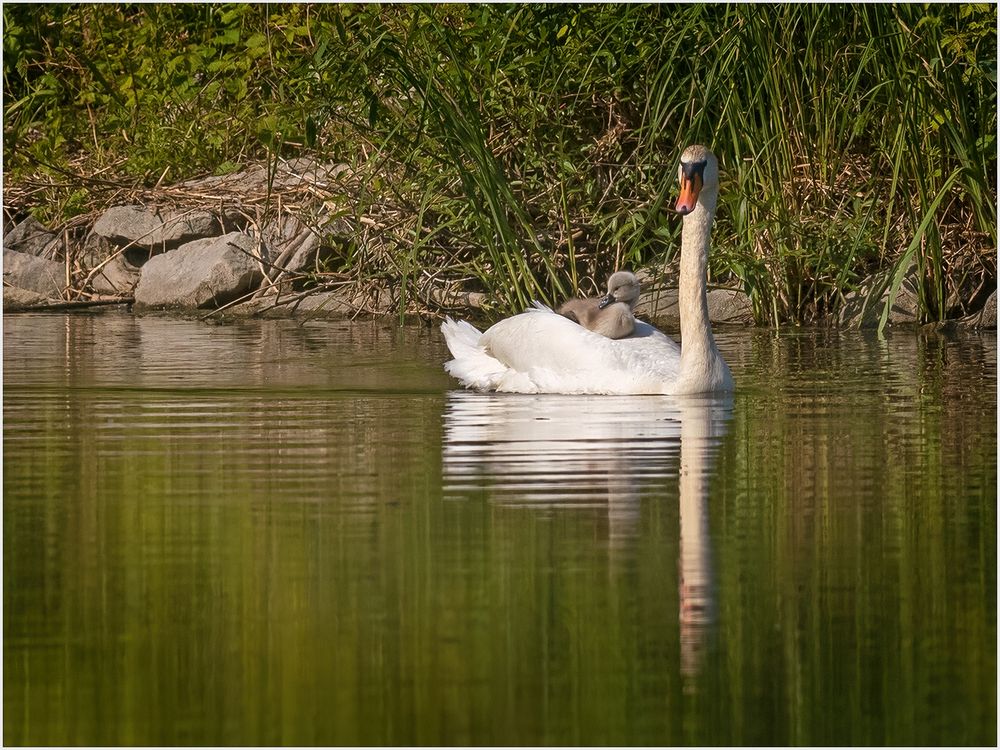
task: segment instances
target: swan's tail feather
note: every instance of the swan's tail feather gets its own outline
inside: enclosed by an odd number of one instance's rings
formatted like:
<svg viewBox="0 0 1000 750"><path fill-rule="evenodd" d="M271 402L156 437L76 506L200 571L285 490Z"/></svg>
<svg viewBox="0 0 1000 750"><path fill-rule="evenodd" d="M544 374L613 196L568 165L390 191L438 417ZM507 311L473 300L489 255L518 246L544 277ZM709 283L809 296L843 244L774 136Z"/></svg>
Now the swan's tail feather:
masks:
<svg viewBox="0 0 1000 750"><path fill-rule="evenodd" d="M471 354L475 350L479 349L479 340L482 334L479 330L466 321L456 321L447 315L441 326L448 347L453 356L457 358Z"/></svg>
<svg viewBox="0 0 1000 750"><path fill-rule="evenodd" d="M480 345L481 332L466 321L456 321L447 316L441 327L447 345L454 358L444 364L444 368L450 375L458 379L465 387L480 390L495 390L498 383L508 368L486 352L484 347Z"/></svg>

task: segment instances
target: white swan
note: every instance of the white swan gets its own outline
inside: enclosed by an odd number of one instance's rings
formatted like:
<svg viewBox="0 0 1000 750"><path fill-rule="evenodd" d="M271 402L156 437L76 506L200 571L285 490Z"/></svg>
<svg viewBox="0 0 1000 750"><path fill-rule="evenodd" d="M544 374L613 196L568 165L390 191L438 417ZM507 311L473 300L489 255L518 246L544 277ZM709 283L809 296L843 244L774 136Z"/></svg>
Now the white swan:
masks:
<svg viewBox="0 0 1000 750"><path fill-rule="evenodd" d="M635 275L627 271L617 271L609 277L606 296L598 298L582 298L570 299L557 309L558 313L575 321L585 328L613 339L625 338L633 333L635 328L634 310L640 295L640 284Z"/></svg>
<svg viewBox="0 0 1000 750"><path fill-rule="evenodd" d="M732 391L732 376L716 345L708 316L706 292L706 269L710 235L718 194L718 169L716 157L704 146L690 146L683 152L678 173L681 188L675 210L683 216L679 288L679 306L682 347L650 325L637 320L633 336L613 340L588 330L549 309L534 309L500 321L482 334L468 322L446 319L441 328L454 359L445 364L445 370L469 388L485 391L532 393L653 394L684 394Z"/></svg>

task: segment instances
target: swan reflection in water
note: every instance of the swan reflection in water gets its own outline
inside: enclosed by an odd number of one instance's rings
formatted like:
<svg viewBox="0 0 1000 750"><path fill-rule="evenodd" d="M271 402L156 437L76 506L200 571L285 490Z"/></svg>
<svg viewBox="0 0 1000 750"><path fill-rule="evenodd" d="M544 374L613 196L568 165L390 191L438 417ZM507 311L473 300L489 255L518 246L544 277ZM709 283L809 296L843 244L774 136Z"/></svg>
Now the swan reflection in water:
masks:
<svg viewBox="0 0 1000 750"><path fill-rule="evenodd" d="M492 500L506 505L551 509L607 507L611 548L627 546L638 530L640 491L678 477L680 528L679 583L682 674L696 673L707 627L714 618L708 510L708 491L715 454L732 413L732 395L680 396L612 396L484 394L466 391L449 392L444 422L443 469L445 495L455 497L488 487Z"/></svg>

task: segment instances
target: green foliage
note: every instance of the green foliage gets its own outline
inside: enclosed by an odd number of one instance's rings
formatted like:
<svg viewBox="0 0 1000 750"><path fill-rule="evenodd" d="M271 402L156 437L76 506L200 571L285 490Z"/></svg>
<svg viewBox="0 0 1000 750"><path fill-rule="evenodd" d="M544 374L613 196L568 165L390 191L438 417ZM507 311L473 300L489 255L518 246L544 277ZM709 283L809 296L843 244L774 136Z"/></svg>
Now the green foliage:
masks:
<svg viewBox="0 0 1000 750"><path fill-rule="evenodd" d="M71 166L84 174L107 168L152 184L169 168L170 179L231 171L242 162L308 153L351 164L361 177L362 192L340 197L360 215L388 202L404 219L381 231L379 252L360 251L342 259L344 270L394 276L415 290L427 273L476 282L502 310L518 309L533 297L551 300L579 287L591 292L613 267L668 264L676 252L679 224L667 216L678 154L687 143L705 142L721 157L724 181L711 270L716 281L748 290L761 322L808 321L837 308L843 295L876 270L898 277L914 266L925 317L933 321L961 311L955 302L996 284L996 8L990 5L761 6L567 5L236 5L4 5L4 153L8 182Z"/></svg>

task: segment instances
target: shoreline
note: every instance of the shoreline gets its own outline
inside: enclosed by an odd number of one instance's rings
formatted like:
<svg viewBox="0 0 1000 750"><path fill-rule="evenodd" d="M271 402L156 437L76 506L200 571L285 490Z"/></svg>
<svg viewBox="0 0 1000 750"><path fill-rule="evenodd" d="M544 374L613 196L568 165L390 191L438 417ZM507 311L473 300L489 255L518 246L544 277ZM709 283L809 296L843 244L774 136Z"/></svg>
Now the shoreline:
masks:
<svg viewBox="0 0 1000 750"><path fill-rule="evenodd" d="M348 166L303 158L283 161L272 171L257 163L231 175L206 177L152 190L129 193L125 202L73 220L70 224L52 231L30 216L5 230L3 312L84 310L113 305L131 305L139 314L160 313L195 318L310 317L314 318L387 317L435 320L451 314L487 323L517 311L517 303L482 290L482 283L459 267L401 268L389 252L380 221L367 214L345 216L332 202L356 188L356 176ZM841 304L806 321L762 326L772 328L808 326L868 329L895 326L936 329L950 326L996 329L996 292L978 288L967 300L950 300L950 310L961 313L943 321L921 324L920 295L914 269L890 279L892 265L868 276L855 290L841 294ZM643 289L637 309L639 316L667 330L677 326L676 255L660 265L635 268ZM743 289L709 283L709 317L714 325L756 325L762 320L772 320ZM370 276L363 261L337 271L343 253L372 255ZM592 274L578 282L580 295L595 292Z"/></svg>
<svg viewBox="0 0 1000 750"><path fill-rule="evenodd" d="M386 321L394 319L401 324L423 324L432 326L441 322L446 315L467 320L478 326L487 327L504 316L491 316L478 306L457 307L438 312L399 312L393 309L373 310L353 306L347 296L332 292L311 294L306 296L291 295L288 300L264 301L250 301L216 309L166 308L134 310L134 298L121 298L67 301L44 300L36 295L23 297L24 290L12 287L4 287L3 315L42 313L92 313L121 309L139 317L163 317L225 324L248 320L294 319L304 322L311 320L347 320ZM922 324L913 316L904 312L893 315L885 330L910 331L916 333L995 332L997 328L994 296L993 302L977 313L961 318ZM837 329L845 331L873 332L878 329L878 310L871 310L866 325L845 325L834 316L808 324L779 326L763 325L728 317L712 319L713 330L728 331L739 329L770 330ZM671 309L639 305L635 316L672 335L679 335L679 320ZM676 289L667 289L667 294L676 294Z"/></svg>

